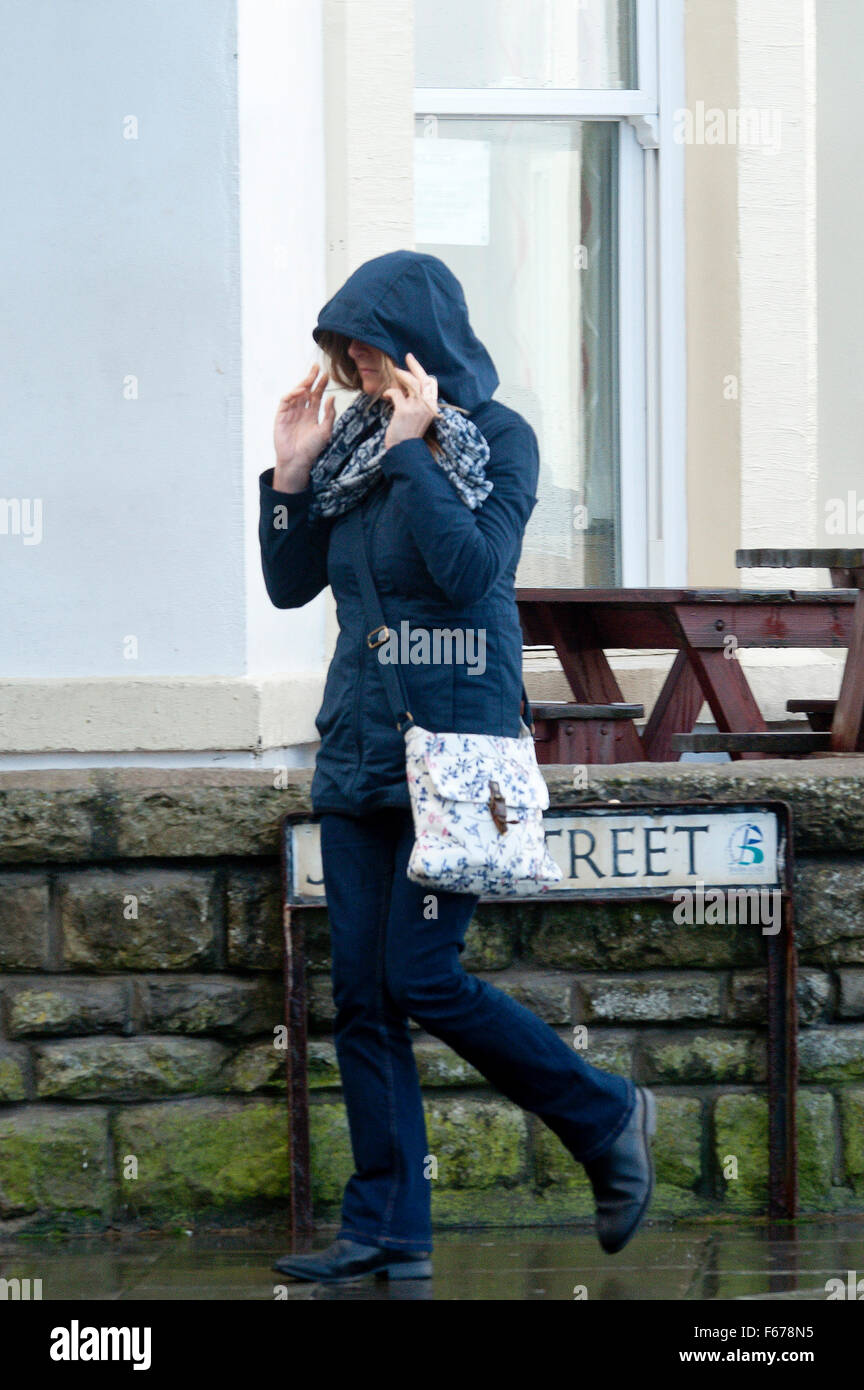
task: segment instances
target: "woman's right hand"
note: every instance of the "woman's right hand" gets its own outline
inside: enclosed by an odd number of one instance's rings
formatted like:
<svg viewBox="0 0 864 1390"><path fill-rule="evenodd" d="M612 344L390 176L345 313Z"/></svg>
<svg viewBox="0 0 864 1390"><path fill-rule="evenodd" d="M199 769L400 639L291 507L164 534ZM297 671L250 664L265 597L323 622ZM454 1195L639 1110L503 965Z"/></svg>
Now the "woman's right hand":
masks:
<svg viewBox="0 0 864 1390"><path fill-rule="evenodd" d="M323 417L319 422L319 413L323 394L330 375L324 371L316 384L319 369L316 363L302 381L280 400L274 426L274 443L276 454L273 484L275 490L290 492L302 491L307 485L313 464L330 439L335 418L335 398L331 395L324 408Z"/></svg>

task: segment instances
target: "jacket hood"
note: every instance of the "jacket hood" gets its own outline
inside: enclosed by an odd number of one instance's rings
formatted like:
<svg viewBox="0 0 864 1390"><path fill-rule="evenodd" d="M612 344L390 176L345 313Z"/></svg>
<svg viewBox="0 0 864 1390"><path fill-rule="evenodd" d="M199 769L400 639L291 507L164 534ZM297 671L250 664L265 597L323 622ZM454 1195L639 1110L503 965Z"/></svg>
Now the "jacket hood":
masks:
<svg viewBox="0 0 864 1390"><path fill-rule="evenodd" d="M357 268L321 310L312 337L319 344L321 330L330 330L383 350L402 368L407 371L406 352L412 352L425 370L437 379L440 398L470 411L491 398L500 381L490 355L471 329L466 301L460 282L441 259L430 254L399 250L372 258Z"/></svg>

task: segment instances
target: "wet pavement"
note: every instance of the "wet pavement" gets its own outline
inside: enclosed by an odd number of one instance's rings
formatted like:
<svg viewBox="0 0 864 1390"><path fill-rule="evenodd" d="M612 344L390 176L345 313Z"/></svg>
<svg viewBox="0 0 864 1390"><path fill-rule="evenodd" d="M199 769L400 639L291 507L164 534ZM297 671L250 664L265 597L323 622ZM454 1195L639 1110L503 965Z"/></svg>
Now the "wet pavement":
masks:
<svg viewBox="0 0 864 1390"><path fill-rule="evenodd" d="M42 1300L257 1300L288 1299L490 1301L574 1300L727 1300L826 1301L829 1279L864 1279L864 1217L767 1227L752 1223L719 1226L695 1223L649 1224L619 1256L605 1256L589 1231L540 1228L449 1230L436 1233L433 1279L398 1283L364 1280L336 1287L289 1282L270 1269L273 1259L290 1248L278 1228L172 1235L120 1235L79 1238L0 1240L0 1278L40 1280ZM324 1249L334 1237L335 1227L319 1231L305 1248Z"/></svg>

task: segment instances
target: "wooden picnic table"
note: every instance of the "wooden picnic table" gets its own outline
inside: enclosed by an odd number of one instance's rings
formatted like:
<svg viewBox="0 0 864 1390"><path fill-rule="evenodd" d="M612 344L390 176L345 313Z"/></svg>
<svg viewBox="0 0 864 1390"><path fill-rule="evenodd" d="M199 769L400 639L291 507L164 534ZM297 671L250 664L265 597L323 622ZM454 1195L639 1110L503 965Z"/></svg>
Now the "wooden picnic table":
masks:
<svg viewBox="0 0 864 1390"><path fill-rule="evenodd" d="M737 568L807 568L828 569L839 593L848 585L856 595L840 692L836 702L796 700L788 702L787 708L802 709L825 716L830 736L829 743L831 752L851 752L864 750L864 548L770 548L736 550ZM811 717L811 725L818 727Z"/></svg>
<svg viewBox="0 0 864 1390"><path fill-rule="evenodd" d="M766 732L767 727L734 650L746 647L797 648L847 647L856 619L857 590L629 589L516 589L516 597L526 646L553 646L577 701L597 705L623 702L622 694L606 655L607 649L676 651L674 660L641 737L632 719L615 744L615 761L671 761L680 756L672 741L674 734L691 731L706 700L719 730L735 733ZM761 753L731 751L732 758L763 757Z"/></svg>

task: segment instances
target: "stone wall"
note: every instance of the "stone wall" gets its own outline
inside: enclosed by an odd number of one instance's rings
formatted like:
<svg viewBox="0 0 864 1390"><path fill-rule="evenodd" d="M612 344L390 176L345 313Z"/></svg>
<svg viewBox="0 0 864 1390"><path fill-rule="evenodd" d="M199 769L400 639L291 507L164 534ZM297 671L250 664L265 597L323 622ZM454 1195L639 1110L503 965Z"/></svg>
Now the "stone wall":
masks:
<svg viewBox="0 0 864 1390"><path fill-rule="evenodd" d="M273 1044L282 1020L279 824L284 812L308 809L309 772L291 774L287 788L273 789L272 773L124 770L0 774L0 1229L182 1223L284 1213L290 1173L283 1054ZM658 1097L656 1216L764 1210L767 1156L764 939L754 928L675 925L670 904L584 905L514 903L480 906L469 932L464 964L533 1008L572 1044L574 1024L587 1025L588 1060L651 1084ZM864 1210L864 761L856 758L779 763L595 768L587 791L573 793L567 769L545 768L554 801L785 798L794 810L800 1015L799 1163L804 1211ZM542 1123L501 1098L453 1051L416 1030L416 1052L426 1100L430 1152L439 1160L432 1202L437 1222L558 1220L592 1213L583 1171ZM317 1217L333 1216L351 1164L333 1042L326 909L307 909L313 1190Z"/></svg>

